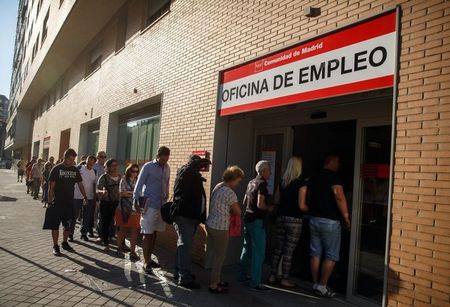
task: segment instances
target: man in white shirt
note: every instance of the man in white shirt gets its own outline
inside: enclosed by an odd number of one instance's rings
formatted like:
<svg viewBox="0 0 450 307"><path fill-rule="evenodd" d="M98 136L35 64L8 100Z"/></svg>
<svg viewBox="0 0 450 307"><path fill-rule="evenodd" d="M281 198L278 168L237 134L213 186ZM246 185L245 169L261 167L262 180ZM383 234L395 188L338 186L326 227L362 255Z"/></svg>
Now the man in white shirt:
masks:
<svg viewBox="0 0 450 307"><path fill-rule="evenodd" d="M84 201L84 198L77 185L75 185L74 198L74 216L70 223L70 229L71 233L68 240L73 241L73 236L75 228L76 220L82 207L81 239L81 240L88 241L87 233L92 222L93 212L95 205L95 189L97 178L97 174L93 167L96 162L96 156L89 156L86 161L86 165L80 165L79 169L82 179L82 183L87 197L87 201Z"/></svg>

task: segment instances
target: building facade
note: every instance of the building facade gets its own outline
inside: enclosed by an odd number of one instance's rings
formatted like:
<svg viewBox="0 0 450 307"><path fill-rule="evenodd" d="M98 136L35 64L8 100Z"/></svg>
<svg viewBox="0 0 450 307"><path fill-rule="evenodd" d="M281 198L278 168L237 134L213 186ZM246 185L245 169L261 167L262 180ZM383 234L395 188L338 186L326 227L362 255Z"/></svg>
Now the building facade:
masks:
<svg viewBox="0 0 450 307"><path fill-rule="evenodd" d="M0 95L0 156L1 158L5 158L5 152L4 147L5 143L6 131L6 127L8 118L9 102L8 98L4 95Z"/></svg>
<svg viewBox="0 0 450 307"><path fill-rule="evenodd" d="M314 172L326 152L337 151L342 159L342 175L351 208L353 226L349 232L343 232L341 261L333 278L334 285L349 301L363 306L378 305L401 306L442 306L450 304L450 88L450 3L444 0L416 1L374 0L370 1L332 0L317 1L285 0L250 1L140 0L79 1L71 0L20 0L6 148L15 150L15 156L60 157L66 148L73 147L81 154L93 154L98 150L106 150L108 156L117 158L122 166L131 161L142 163L154 156L159 144L172 148L170 162L173 172L196 150L210 155L214 165L205 174L207 191L218 182L225 165L238 164L246 171L248 181L254 174L252 165L262 157L273 162L272 188L276 186L290 155L302 155L306 174ZM320 39L343 45L334 49L359 46L352 38L364 36L388 44L387 35L392 40L385 59L384 49L354 50L353 71L360 70L365 52L369 64L376 68L388 63L386 75L377 76L378 83L368 84L369 75L362 71L351 85L330 87L350 79L345 76L323 85L320 90L290 87L288 99L262 97L255 101L244 99L247 88L261 96L265 86L238 82L260 72L266 73L266 65L278 65L292 59L281 53L299 48L318 56L309 58L310 67L321 64L318 57L327 47L321 48ZM298 260L293 269L301 278L308 279L307 258L308 239L306 226L296 253ZM318 65L314 75L331 77L339 64L341 75L348 71L343 62L348 53L329 60L321 72ZM242 238L233 238L227 259L230 264L238 260ZM198 233L194 254L198 261L204 258L205 232ZM175 234L171 229L162 235L160 242L173 249L175 245ZM387 27L384 18L391 18L392 32L374 33ZM279 77L285 87L289 87L289 71ZM295 80L303 84L307 71ZM241 200L245 184L237 191ZM245 67L251 67L254 71L245 73ZM378 22L380 26L371 26L370 22Z"/></svg>

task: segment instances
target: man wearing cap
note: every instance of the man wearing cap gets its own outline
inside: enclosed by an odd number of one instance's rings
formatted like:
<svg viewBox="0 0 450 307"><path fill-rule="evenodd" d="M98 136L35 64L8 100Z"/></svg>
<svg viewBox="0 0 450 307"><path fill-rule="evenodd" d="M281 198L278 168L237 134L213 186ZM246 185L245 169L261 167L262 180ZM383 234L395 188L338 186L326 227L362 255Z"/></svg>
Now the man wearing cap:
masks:
<svg viewBox="0 0 450 307"><path fill-rule="evenodd" d="M173 211L174 215L174 227L178 236L177 244L175 278L181 286L192 289L197 289L201 286L195 281L195 277L191 272L191 264L192 244L198 225L205 222L206 218L206 194L203 185L206 179L202 177L200 171L212 163L207 159L203 159L196 155L193 155L187 164L183 166L179 169L175 180L174 191L174 207Z"/></svg>

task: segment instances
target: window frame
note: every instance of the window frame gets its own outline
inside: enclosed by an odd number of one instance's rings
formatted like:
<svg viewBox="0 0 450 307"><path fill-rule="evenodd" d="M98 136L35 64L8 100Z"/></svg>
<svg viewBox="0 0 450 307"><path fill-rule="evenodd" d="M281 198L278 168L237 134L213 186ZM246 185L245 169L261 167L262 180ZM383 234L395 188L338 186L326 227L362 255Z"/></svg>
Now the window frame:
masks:
<svg viewBox="0 0 450 307"><path fill-rule="evenodd" d="M101 68L103 59L103 52L102 47L103 43L104 42L100 41L91 48L87 54L86 59L85 78L89 77ZM92 61L92 55L98 48L100 55L96 57L94 61ZM93 63L98 63L96 64L95 64L95 68Z"/></svg>
<svg viewBox="0 0 450 307"><path fill-rule="evenodd" d="M168 2L167 3L163 5L160 9L151 16L148 16L149 6L152 0L145 0L144 5L143 17L142 22L142 32L144 32L155 24L161 19L168 14L171 10L172 2L174 1L170 0L163 0ZM150 17L154 17L158 12L159 14L160 15L154 18L150 18ZM163 12L162 10L167 6L167 7ZM150 22L148 20L152 19Z"/></svg>
<svg viewBox="0 0 450 307"><path fill-rule="evenodd" d="M49 7L43 21L42 35L41 38L41 47L47 36L48 32L48 22L50 10L50 7Z"/></svg>

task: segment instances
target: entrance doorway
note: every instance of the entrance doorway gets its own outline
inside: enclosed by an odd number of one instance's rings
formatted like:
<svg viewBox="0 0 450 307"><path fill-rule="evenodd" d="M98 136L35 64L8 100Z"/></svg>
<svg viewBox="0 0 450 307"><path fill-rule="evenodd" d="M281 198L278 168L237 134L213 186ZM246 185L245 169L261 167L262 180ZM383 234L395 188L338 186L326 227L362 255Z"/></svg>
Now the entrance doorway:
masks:
<svg viewBox="0 0 450 307"><path fill-rule="evenodd" d="M70 129L68 129L63 131L62 130L60 137L59 157L60 159L63 158L64 152L66 150L70 147Z"/></svg>
<svg viewBox="0 0 450 307"><path fill-rule="evenodd" d="M352 226L350 231L343 229L341 235L341 241L340 260L330 279L330 286L356 303L368 306L381 304L383 292L384 269L389 193L389 184L391 145L391 126L388 120L355 120L297 126L293 127L293 144L292 149L293 155L302 156L305 176L309 176L321 168L324 159L329 152L339 155L341 159L341 167L339 175L344 185L344 189L352 219ZM304 280L310 280L309 255L309 230L308 223L304 223L302 235L294 255L293 273Z"/></svg>
<svg viewBox="0 0 450 307"><path fill-rule="evenodd" d="M349 275L347 291L347 296L357 303L361 303L361 299L370 301L378 305L382 304L384 275L384 265L386 249L386 242L388 211L391 144L391 126L388 120L358 121L357 148L355 174L355 192L354 207L352 211L351 253L349 263Z"/></svg>
<svg viewBox="0 0 450 307"><path fill-rule="evenodd" d="M293 127L293 155L302 157L303 163L303 174L308 177L321 169L326 155L331 153L339 155L341 162L341 166L339 175L344 185L344 189L351 213L351 207L353 191L353 181L355 154L356 126L356 120L343 121L317 124L301 125ZM348 272L350 237L350 231L343 229L341 235L341 241L340 260L337 264L329 283L332 288L341 293L346 293L346 287ZM308 223L303 223L303 228L301 237L293 258L294 260L293 266L294 274L305 280L310 280L309 251L309 230Z"/></svg>

